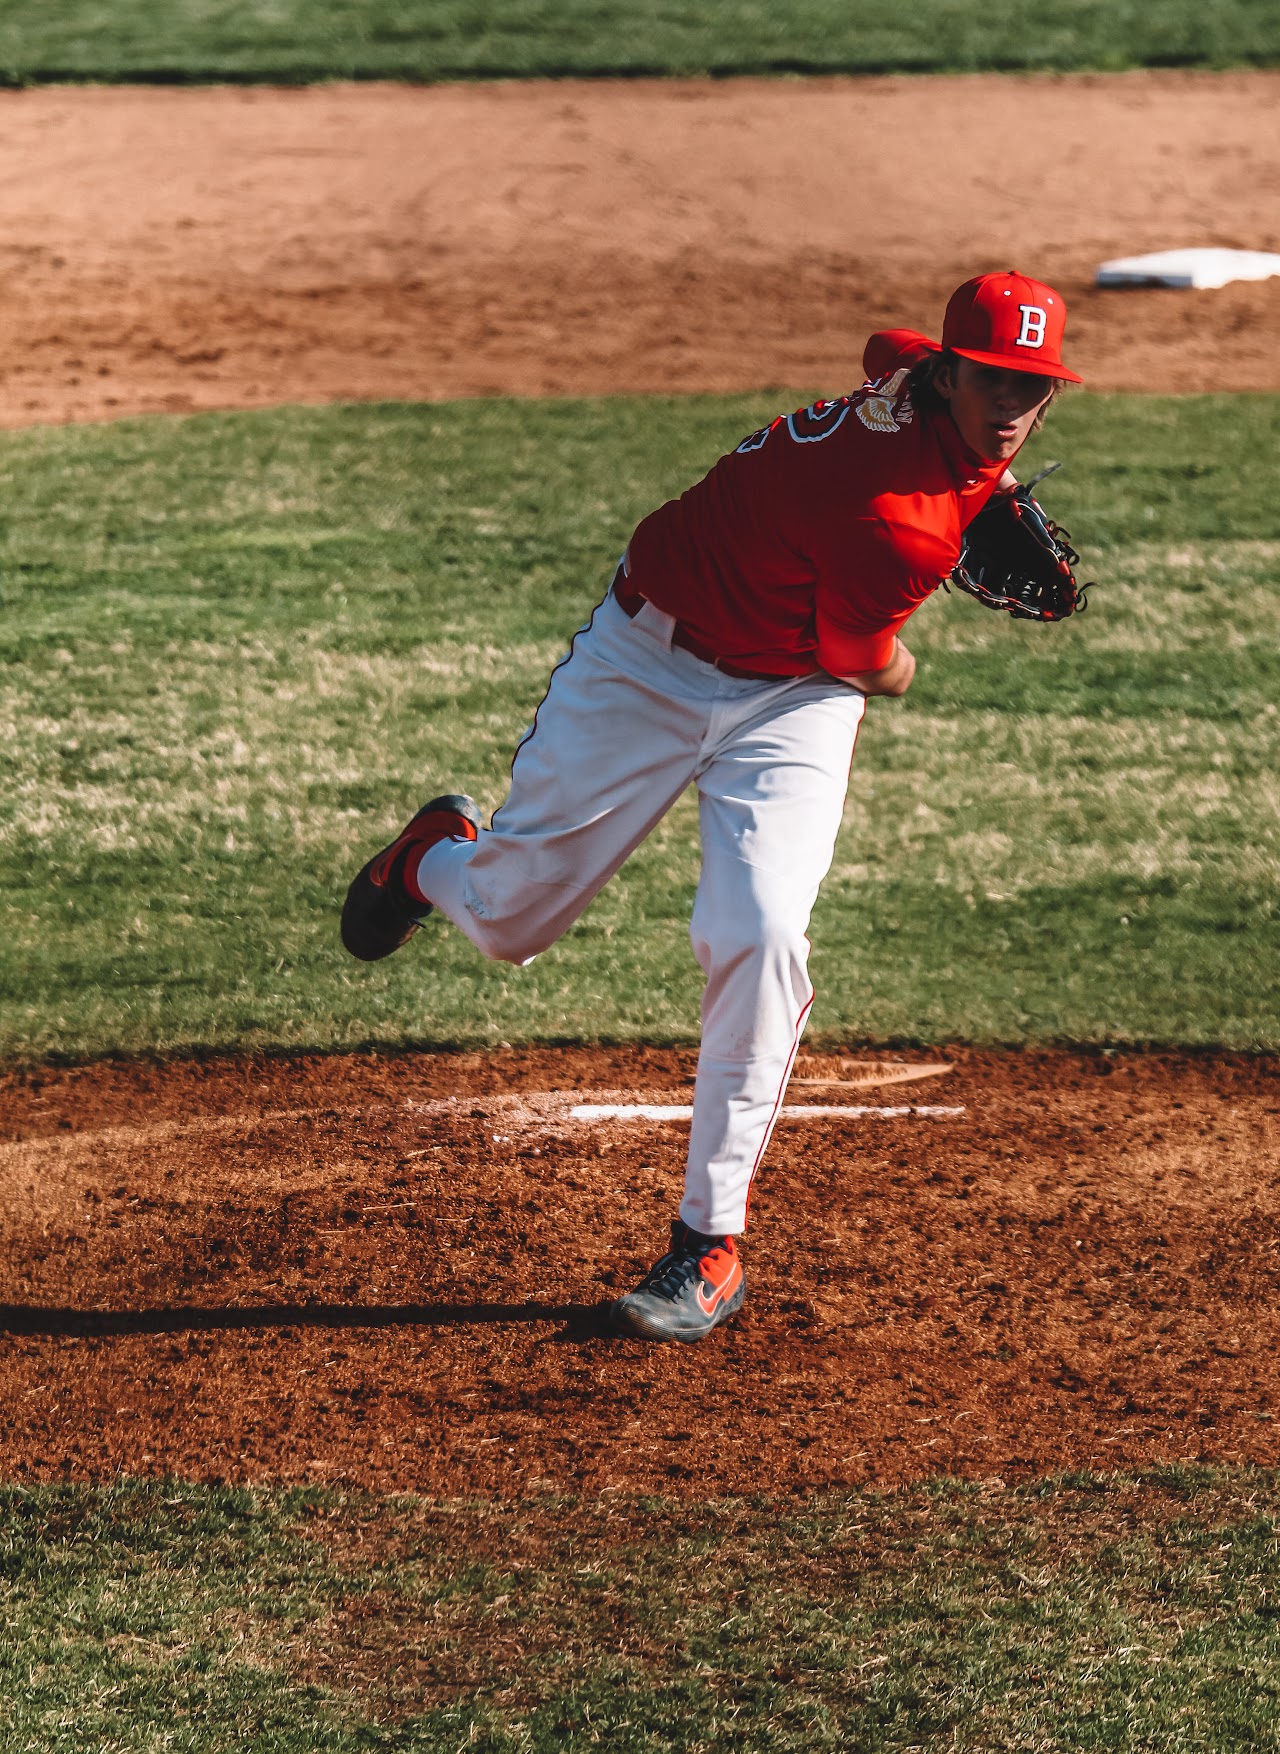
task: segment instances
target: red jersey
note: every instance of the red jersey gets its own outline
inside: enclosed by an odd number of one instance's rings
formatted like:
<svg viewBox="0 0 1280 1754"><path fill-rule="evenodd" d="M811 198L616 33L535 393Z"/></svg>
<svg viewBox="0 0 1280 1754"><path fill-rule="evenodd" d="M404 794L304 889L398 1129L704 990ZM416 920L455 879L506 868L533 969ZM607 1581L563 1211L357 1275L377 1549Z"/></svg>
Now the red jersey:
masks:
<svg viewBox="0 0 1280 1754"><path fill-rule="evenodd" d="M628 584L683 624L716 656L761 673L791 676L823 670L842 676L881 668L892 660L895 637L909 616L949 575L959 556L961 532L987 501L1007 464L985 461L968 449L948 413L920 414L904 390L908 366L925 353L922 336L893 330L871 338L865 360L879 380L850 395L780 417L747 438L679 499L667 502L639 524L628 548Z"/></svg>

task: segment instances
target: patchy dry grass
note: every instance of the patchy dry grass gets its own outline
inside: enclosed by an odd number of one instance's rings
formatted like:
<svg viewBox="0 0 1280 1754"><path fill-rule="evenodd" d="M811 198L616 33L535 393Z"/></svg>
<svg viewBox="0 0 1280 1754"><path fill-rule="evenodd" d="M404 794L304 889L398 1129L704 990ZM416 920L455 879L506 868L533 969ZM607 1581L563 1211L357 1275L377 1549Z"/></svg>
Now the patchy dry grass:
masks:
<svg viewBox="0 0 1280 1754"><path fill-rule="evenodd" d="M991 1749L1274 1749L1280 1700L1280 1489L1273 1474L1185 1469L1130 1477L1075 1477L1011 1490L998 1481L775 1503L736 1499L700 1506L617 1499L458 1504L308 1491L269 1493L125 1482L106 1488L44 1487L0 1493L0 1597L8 1629L0 1659L0 1734L12 1748L296 1751L621 1750Z"/></svg>

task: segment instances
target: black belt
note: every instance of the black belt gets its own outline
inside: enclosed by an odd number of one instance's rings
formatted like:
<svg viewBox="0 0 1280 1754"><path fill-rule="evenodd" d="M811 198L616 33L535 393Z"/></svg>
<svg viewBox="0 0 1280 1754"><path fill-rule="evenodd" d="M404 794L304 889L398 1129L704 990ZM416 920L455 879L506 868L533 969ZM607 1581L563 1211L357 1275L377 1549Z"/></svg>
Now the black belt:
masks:
<svg viewBox="0 0 1280 1754"><path fill-rule="evenodd" d="M672 645L688 652L693 656L735 679L768 681L775 683L790 680L786 675L762 672L740 666L716 654L679 621L675 621L671 638ZM634 619L647 600L643 595L628 588L621 566L615 575L612 586L612 593L619 606L628 617Z"/></svg>

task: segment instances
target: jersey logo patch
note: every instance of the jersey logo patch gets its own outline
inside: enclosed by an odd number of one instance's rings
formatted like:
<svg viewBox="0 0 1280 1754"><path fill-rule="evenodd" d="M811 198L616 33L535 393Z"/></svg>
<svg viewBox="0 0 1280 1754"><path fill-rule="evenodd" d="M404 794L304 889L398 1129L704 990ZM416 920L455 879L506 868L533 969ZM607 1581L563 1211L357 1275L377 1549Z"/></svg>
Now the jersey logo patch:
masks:
<svg viewBox="0 0 1280 1754"><path fill-rule="evenodd" d="M914 413L910 400L903 386L909 374L908 368L903 367L865 392L856 403L857 416L864 426L875 433L890 434L897 432L911 423Z"/></svg>

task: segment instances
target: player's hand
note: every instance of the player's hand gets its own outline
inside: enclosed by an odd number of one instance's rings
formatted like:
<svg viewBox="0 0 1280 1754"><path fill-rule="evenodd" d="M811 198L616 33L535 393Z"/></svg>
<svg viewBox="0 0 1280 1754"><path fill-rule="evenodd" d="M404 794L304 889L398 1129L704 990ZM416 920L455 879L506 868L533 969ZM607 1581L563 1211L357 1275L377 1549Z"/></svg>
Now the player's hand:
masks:
<svg viewBox="0 0 1280 1754"><path fill-rule="evenodd" d="M867 696L886 696L899 697L905 694L910 686L915 674L915 658L899 638L895 643L894 654L888 665L878 670L845 676L841 678Z"/></svg>

